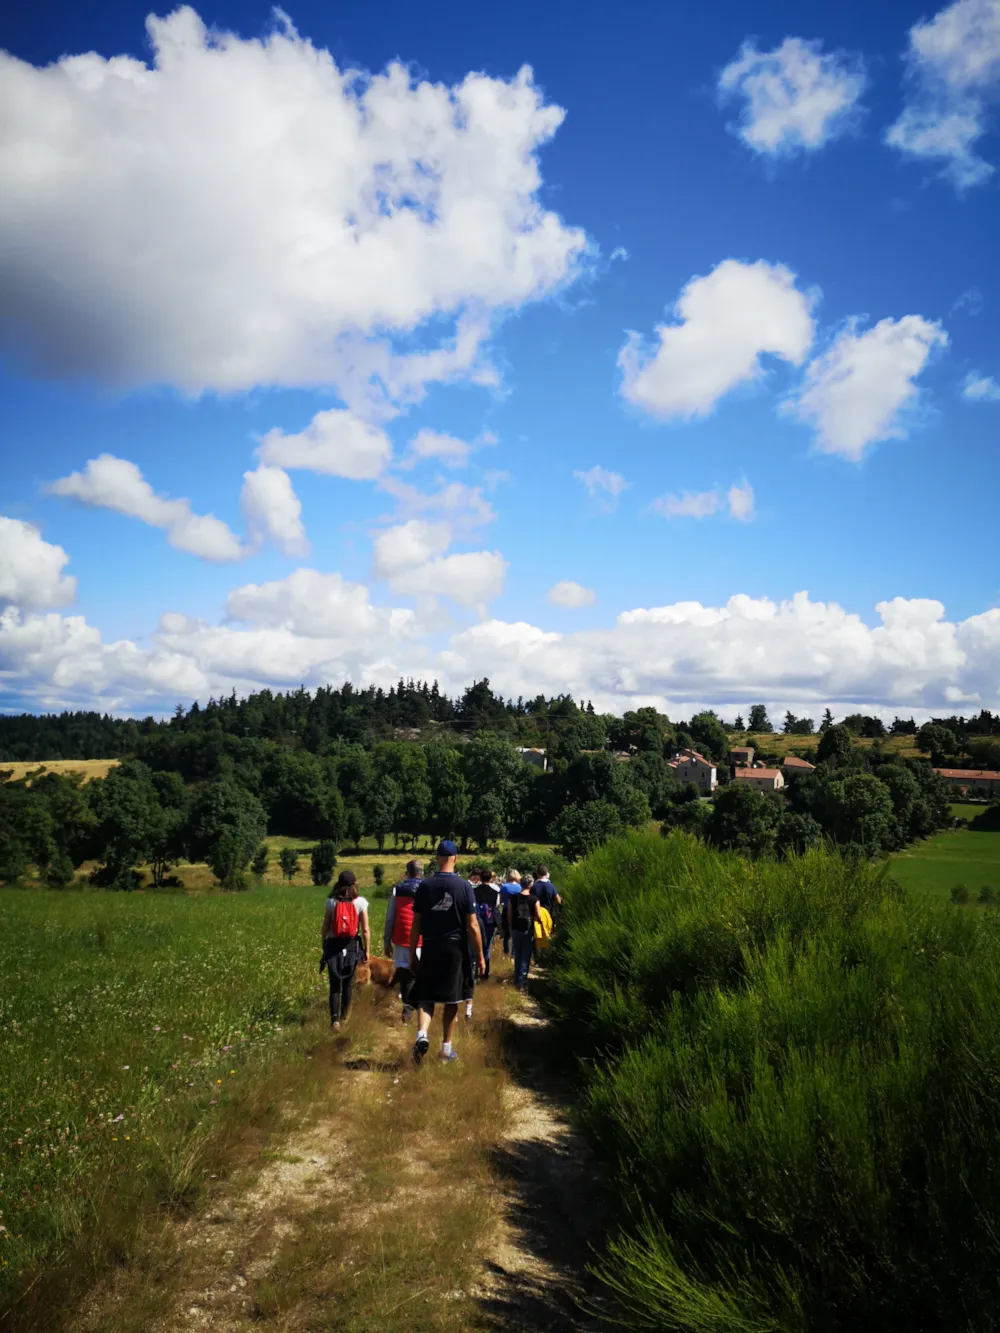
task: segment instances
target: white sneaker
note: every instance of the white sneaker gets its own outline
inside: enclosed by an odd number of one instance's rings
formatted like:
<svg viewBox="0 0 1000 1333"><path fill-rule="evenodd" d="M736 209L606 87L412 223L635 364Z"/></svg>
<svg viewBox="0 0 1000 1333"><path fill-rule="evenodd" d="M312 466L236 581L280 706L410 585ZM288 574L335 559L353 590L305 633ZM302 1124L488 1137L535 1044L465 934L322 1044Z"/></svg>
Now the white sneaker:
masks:
<svg viewBox="0 0 1000 1333"><path fill-rule="evenodd" d="M472 1002L467 1002L465 1008L465 1017L466 1021L471 1021L473 1014L473 1006Z"/></svg>
<svg viewBox="0 0 1000 1333"><path fill-rule="evenodd" d="M453 1062L458 1060L458 1055L453 1048L450 1052L440 1051L439 1060L445 1062Z"/></svg>

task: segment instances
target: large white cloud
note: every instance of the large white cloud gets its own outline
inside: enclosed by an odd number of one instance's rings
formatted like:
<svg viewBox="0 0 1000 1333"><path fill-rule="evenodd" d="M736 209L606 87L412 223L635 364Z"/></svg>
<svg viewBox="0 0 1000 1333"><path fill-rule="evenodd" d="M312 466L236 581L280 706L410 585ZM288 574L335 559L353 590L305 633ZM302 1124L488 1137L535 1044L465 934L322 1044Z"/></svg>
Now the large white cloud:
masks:
<svg viewBox="0 0 1000 1333"><path fill-rule="evenodd" d="M268 685L288 687L349 680L389 685L402 674L437 678L452 692L485 675L506 696L563 693L592 699L597 707L619 712L648 701L679 717L704 704L732 711L761 700L777 711L819 709L935 712L1000 707L1000 609L950 622L936 600L892 598L879 604L874 627L835 603L814 602L803 592L780 604L739 594L717 607L688 602L623 612L609 628L561 634L522 622L487 621L454 634L444 650L435 653L413 611L375 607L366 588L333 575L303 569L284 580L237 589L228 597L226 623L209 624L174 613L164 615L149 647L126 640L109 644L79 616L27 615L11 608L0 617L0 667L9 697L34 706L79 706L168 712L176 701Z"/></svg>
<svg viewBox="0 0 1000 1333"><path fill-rule="evenodd" d="M1000 610L991 610L958 623L945 621L943 605L929 600L897 598L878 604L879 623L873 627L834 603L812 602L804 592L781 604L737 594L720 608L692 602L622 613L612 628L557 635L526 623L486 622L456 634L443 658L451 681L466 681L488 674L494 688L509 696L569 692L615 712L648 701L679 715L706 703L726 710L760 700L776 707L864 706L888 713L897 708L922 712L1000 704Z"/></svg>
<svg viewBox="0 0 1000 1333"><path fill-rule="evenodd" d="M385 578L410 568L421 565L445 552L452 541L452 526L448 523L412 519L376 534L373 541L375 577Z"/></svg>
<svg viewBox="0 0 1000 1333"><path fill-rule="evenodd" d="M287 435L276 427L264 436L258 452L262 462L284 468L301 469L357 480L372 480L380 475L391 460L392 445L384 430L364 420L353 411L335 408L317 412L305 430Z"/></svg>
<svg viewBox="0 0 1000 1333"><path fill-rule="evenodd" d="M887 131L886 142L908 155L939 162L959 189L985 182L996 168L976 153L975 144L986 131L990 104L1000 98L1000 0L957 0L926 22L919 22L910 30L907 57L909 95L899 119Z"/></svg>
<svg viewBox="0 0 1000 1333"><path fill-rule="evenodd" d="M550 294L575 275L587 238L540 204L537 151L557 130L564 112L544 103L527 66L509 80L472 72L453 86L417 80L399 63L374 76L338 64L285 24L261 41L206 28L193 9L184 7L146 21L153 62L83 53L39 69L6 53L0 57L0 256L2 329L12 354L45 373L90 375L119 386L167 382L190 392L244 390L259 384L335 385L350 398L379 378L395 398L457 373L484 375L477 354L492 313ZM406 346L398 362L389 357L394 340L443 317L452 328L435 346Z"/></svg>
<svg viewBox="0 0 1000 1333"><path fill-rule="evenodd" d="M214 562L239 561L246 553L239 539L224 522L211 515L198 515L193 512L187 499L172 499L157 495L135 464L110 454L102 454L98 458L89 460L83 472L75 472L50 484L47 489L51 494L74 499L89 506L108 508L166 531L169 545Z"/></svg>
<svg viewBox="0 0 1000 1333"><path fill-rule="evenodd" d="M62 547L45 541L36 526L24 521L0 516L0 604L6 602L25 609L38 609L64 605L73 601L76 590L76 579L62 572L70 558Z"/></svg>
<svg viewBox="0 0 1000 1333"><path fill-rule="evenodd" d="M914 381L923 370L934 348L948 344L947 335L941 326L914 314L896 320L884 319L862 334L853 321L834 341L830 348L808 366L805 386L792 407L801 418L815 424L817 446L823 452L837 454L857 462L874 442L905 436L904 410L913 404L918 392Z"/></svg>
<svg viewBox="0 0 1000 1333"><path fill-rule="evenodd" d="M302 556L308 553L309 546L301 516L302 507L286 472L276 467L261 465L254 470L245 472L241 496L241 506L247 522L250 541L255 547L267 539L285 554L292 556Z"/></svg>
<svg viewBox="0 0 1000 1333"><path fill-rule="evenodd" d="M389 585L395 593L420 597L448 597L463 605L477 609L484 616L487 604L503 591L508 564L500 552L484 550L440 556L412 568L402 570L390 576Z"/></svg>
<svg viewBox="0 0 1000 1333"><path fill-rule="evenodd" d="M751 40L744 43L737 57L722 70L717 86L723 99L742 101L742 113L736 130L745 144L755 152L774 156L802 150L817 150L849 127L867 81L859 61L822 52L822 42L789 37L772 51L761 52Z"/></svg>
<svg viewBox="0 0 1000 1333"><path fill-rule="evenodd" d="M810 298L796 287L796 278L784 265L726 259L706 276L690 279L674 307L679 322L656 327L658 345L651 353L645 350L637 334L632 333L619 354L623 396L634 405L659 419L688 418L709 413L719 399L740 383L757 379L762 373L761 357L767 353L799 365L807 355L814 333Z"/></svg>

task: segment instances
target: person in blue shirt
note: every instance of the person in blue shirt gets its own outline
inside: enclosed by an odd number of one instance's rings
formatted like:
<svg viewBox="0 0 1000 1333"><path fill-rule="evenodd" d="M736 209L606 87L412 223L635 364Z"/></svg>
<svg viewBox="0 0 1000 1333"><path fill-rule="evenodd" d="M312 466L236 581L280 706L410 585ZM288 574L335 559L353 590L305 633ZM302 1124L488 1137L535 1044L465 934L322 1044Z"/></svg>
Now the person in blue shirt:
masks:
<svg viewBox="0 0 1000 1333"><path fill-rule="evenodd" d="M557 908L561 907L562 899L557 889L550 881L548 867L543 864L536 868L534 884L534 890L539 900L540 905L548 910L551 916L555 919Z"/></svg>
<svg viewBox="0 0 1000 1333"><path fill-rule="evenodd" d="M517 895L520 891L521 874L516 868L512 868L507 871L506 881L500 888L501 896L500 906L501 912L501 926L504 954L509 956L511 949L509 919L507 909L510 897Z"/></svg>
<svg viewBox="0 0 1000 1333"><path fill-rule="evenodd" d="M419 1064L429 1049L429 1029L437 1003L443 1004L441 1060L450 1062L458 1058L451 1044L459 1006L473 982L473 962L481 974L486 968L472 885L455 873L457 847L451 840L442 840L437 849L438 871L421 881L414 896L410 946L410 972L416 979L408 997L418 1014L418 1028L412 1059ZM422 950L417 959L417 941L422 938Z"/></svg>

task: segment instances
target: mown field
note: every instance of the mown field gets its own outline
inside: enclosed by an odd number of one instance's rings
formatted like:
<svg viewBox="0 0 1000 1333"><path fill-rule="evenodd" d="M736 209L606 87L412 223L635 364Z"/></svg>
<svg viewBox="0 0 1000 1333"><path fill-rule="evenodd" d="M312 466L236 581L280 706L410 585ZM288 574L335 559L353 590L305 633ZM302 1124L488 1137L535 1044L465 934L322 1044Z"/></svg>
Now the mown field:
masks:
<svg viewBox="0 0 1000 1333"><path fill-rule="evenodd" d="M219 1141L242 1133L272 1106L269 1076L281 1061L304 1063L300 1024L305 1014L322 1010L325 984L318 971L323 890L304 884L290 887L266 886L241 894L120 893L11 889L0 891L3 931L0 937L0 1324L41 1272L50 1287L71 1269L77 1282L128 1243L138 1218L161 1206L182 1204L196 1193ZM383 905L372 904L373 936L380 937Z"/></svg>
<svg viewBox="0 0 1000 1333"><path fill-rule="evenodd" d="M81 773L87 781L106 777L109 771L118 765L118 759L91 759L87 760L8 761L0 761L0 771L10 771L12 780L19 780L27 775L42 771L58 774Z"/></svg>
<svg viewBox="0 0 1000 1333"><path fill-rule="evenodd" d="M797 754L806 759L813 759L821 737L819 733L805 736L780 733L768 733L750 734L729 733L730 744L736 746L753 746L756 750L779 755L783 759L789 754ZM882 739L881 744L885 752L899 754L907 758L919 757L915 736L903 735ZM869 749L876 743L873 739L855 737L852 744L863 750Z"/></svg>
<svg viewBox="0 0 1000 1333"><path fill-rule="evenodd" d="M958 829L939 833L900 852L892 858L892 872L895 878L908 889L937 898L947 898L954 886L965 885L974 901L981 887L988 886L1000 893L1000 833ZM979 812L984 807L973 807Z"/></svg>

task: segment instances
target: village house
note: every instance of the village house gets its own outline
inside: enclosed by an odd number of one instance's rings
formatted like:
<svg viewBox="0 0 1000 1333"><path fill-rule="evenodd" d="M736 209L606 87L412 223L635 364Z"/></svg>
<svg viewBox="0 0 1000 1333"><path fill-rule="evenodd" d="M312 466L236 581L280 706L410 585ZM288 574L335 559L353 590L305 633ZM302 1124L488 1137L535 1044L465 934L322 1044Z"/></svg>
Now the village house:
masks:
<svg viewBox="0 0 1000 1333"><path fill-rule="evenodd" d="M732 748L729 754L730 764L735 768L747 767L748 768L753 766L754 758L756 753L754 747L750 746L738 746Z"/></svg>
<svg viewBox="0 0 1000 1333"><path fill-rule="evenodd" d="M711 794L717 788L717 768L696 751L685 748L677 753L669 765L681 783L693 783L705 794Z"/></svg>
<svg viewBox="0 0 1000 1333"><path fill-rule="evenodd" d="M935 768L934 772L944 780L949 787L970 792L976 792L983 795L1000 795L1000 771Z"/></svg>
<svg viewBox="0 0 1000 1333"><path fill-rule="evenodd" d="M547 759L545 749L534 747L518 747L518 752L522 760L532 766L544 772L547 767Z"/></svg>
<svg viewBox="0 0 1000 1333"><path fill-rule="evenodd" d="M815 772L815 765L797 756L789 755L784 760L780 769L786 782L797 775Z"/></svg>
<svg viewBox="0 0 1000 1333"><path fill-rule="evenodd" d="M735 780L760 791L776 791L782 789L786 783L781 769L760 767L758 768L742 768L737 770L734 776Z"/></svg>

